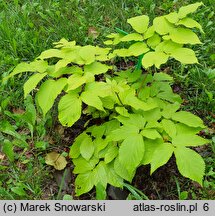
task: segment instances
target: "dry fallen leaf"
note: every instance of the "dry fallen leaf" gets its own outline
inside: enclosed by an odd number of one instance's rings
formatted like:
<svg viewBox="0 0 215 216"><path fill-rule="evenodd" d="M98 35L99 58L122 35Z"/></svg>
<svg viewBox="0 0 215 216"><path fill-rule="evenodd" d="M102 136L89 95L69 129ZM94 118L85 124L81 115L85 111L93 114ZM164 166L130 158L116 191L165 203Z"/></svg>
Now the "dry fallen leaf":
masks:
<svg viewBox="0 0 215 216"><path fill-rule="evenodd" d="M56 141L54 140L52 136L48 135L47 134L44 138L44 140L48 142L50 144L55 144Z"/></svg>
<svg viewBox="0 0 215 216"><path fill-rule="evenodd" d="M0 160L3 160L5 157L5 155L0 153Z"/></svg>
<svg viewBox="0 0 215 216"><path fill-rule="evenodd" d="M13 108L12 110L14 114L21 114L25 113L25 110L19 108L15 109L17 108Z"/></svg>
<svg viewBox="0 0 215 216"><path fill-rule="evenodd" d="M88 32L88 37L93 37L91 38L96 39L99 35L100 34L95 27L89 27Z"/></svg>
<svg viewBox="0 0 215 216"><path fill-rule="evenodd" d="M53 166L54 166L54 168L58 170L62 170L66 167L67 163L67 162L64 156L60 155L61 154L54 152L50 152L52 153L48 153L45 158L46 165L47 164Z"/></svg>

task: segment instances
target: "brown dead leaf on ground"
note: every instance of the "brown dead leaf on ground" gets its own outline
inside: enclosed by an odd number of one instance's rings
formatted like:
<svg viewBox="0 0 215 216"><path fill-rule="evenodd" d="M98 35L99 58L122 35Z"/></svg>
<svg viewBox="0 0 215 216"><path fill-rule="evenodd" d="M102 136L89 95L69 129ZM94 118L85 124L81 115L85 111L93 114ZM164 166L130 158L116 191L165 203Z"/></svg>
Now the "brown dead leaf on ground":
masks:
<svg viewBox="0 0 215 216"><path fill-rule="evenodd" d="M52 136L48 135L47 134L44 138L44 141L46 141L50 144L55 144L56 142L53 138Z"/></svg>
<svg viewBox="0 0 215 216"><path fill-rule="evenodd" d="M67 163L67 162L64 156L63 156L56 152L51 152L47 154L45 158L46 165L47 164L53 166L54 166L54 168L58 170L62 170L66 167Z"/></svg>
<svg viewBox="0 0 215 216"><path fill-rule="evenodd" d="M91 38L96 39L99 35L100 34L96 28L94 27L89 27L88 32L88 37L93 37Z"/></svg>
<svg viewBox="0 0 215 216"><path fill-rule="evenodd" d="M0 160L4 160L5 156L4 154L0 153Z"/></svg>
<svg viewBox="0 0 215 216"><path fill-rule="evenodd" d="M14 114L24 114L25 112L25 110L18 108L13 108L12 110Z"/></svg>

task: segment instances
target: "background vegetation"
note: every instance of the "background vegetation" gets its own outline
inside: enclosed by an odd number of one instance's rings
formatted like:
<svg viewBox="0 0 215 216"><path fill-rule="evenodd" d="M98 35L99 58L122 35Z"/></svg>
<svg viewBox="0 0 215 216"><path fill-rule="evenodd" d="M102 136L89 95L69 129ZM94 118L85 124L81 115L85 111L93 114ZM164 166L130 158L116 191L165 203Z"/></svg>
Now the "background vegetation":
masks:
<svg viewBox="0 0 215 216"><path fill-rule="evenodd" d="M125 23L128 18L139 15L146 14L152 18L156 16L168 13L184 5L196 2L195 0L177 1L165 0L161 1L155 0L115 0L111 1L105 0L23 0L0 0L0 79L9 74L17 64L23 61L31 61L43 51L51 47L53 42L59 41L63 37L69 40L76 40L78 44L98 44L102 46L102 42L107 34L115 31L115 27L129 32L131 27ZM0 199L61 199L64 192L73 195L73 177L70 169L63 173L55 171L45 164L44 157L50 150L58 150L67 155L70 146L76 135L76 129L66 129L59 125L55 114L56 110L44 120L41 114L34 109L32 98L23 99L23 84L27 78L27 76L13 78L6 82L1 81L0 90ZM204 146L198 149L206 161L206 174L203 188L187 179L172 176L170 182L164 185L158 178L162 179L161 173L151 178L147 173L134 181L134 186L139 189L151 199L187 199L215 199L215 173L214 169L215 135L215 50L215 2L211 0L203 0L204 6L196 13L195 18L203 27L205 34L199 35L203 45L195 47L200 64L192 66L182 66L178 63L170 63L164 70L174 75L175 83L172 87L174 91L180 94L184 100L183 109L193 112L202 118L209 128L201 133L213 141L211 145ZM11 152L10 156L6 157L3 152L6 147L5 143L13 145L15 153ZM95 198L93 193L84 198ZM147 184L151 186L142 187L142 184ZM153 187L152 191L146 188Z"/></svg>

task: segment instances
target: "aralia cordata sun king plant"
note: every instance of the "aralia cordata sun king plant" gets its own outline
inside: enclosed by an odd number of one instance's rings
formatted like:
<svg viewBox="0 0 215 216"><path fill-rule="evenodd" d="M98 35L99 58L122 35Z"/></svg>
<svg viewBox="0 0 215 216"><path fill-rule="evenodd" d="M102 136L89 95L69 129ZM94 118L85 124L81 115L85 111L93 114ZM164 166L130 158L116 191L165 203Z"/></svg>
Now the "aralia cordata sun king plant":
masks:
<svg viewBox="0 0 215 216"><path fill-rule="evenodd" d="M64 126L70 127L84 115L90 115L94 118L102 118L104 123L98 125L86 126L86 130L76 137L69 154L75 167L73 172L77 175L75 182L77 196L88 192L95 186L98 191L105 191L108 184L118 187L123 187L123 181L132 182L137 167L150 164L151 168L151 174L168 162L170 158L174 155L179 172L184 176L202 185L205 167L204 160L196 151L190 148L203 145L210 141L197 135L205 126L200 118L189 112L179 110L182 102L181 97L173 92L171 86L173 79L170 75L161 71L153 74L149 72L152 66L158 69L170 59L174 59L184 64L193 64L198 63L195 53L189 46L201 43L193 28L203 32L201 25L189 16L204 4L197 2L180 8L178 12L156 17L150 26L149 17L145 15L134 17L127 20L133 29L130 34L113 33L107 36L108 40L104 42L107 47L103 48L98 46L78 46L75 41L70 42L64 39L54 43L55 47L45 51L31 63L20 63L7 78L25 72L34 72L24 84L24 94L25 98L39 84L39 89L35 97L38 105L42 111L44 116L52 108L56 98L60 98L58 105L58 116L60 123ZM112 63L116 58L138 57L145 72L139 68L117 71ZM125 48L117 48L118 44L123 44ZM86 108L82 109L84 104Z"/></svg>

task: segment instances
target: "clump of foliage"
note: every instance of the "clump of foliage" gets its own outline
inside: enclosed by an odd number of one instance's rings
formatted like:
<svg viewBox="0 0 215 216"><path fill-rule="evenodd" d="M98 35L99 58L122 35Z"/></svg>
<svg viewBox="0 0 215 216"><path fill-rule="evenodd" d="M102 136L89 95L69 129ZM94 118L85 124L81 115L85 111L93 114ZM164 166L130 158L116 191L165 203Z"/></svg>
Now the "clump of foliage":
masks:
<svg viewBox="0 0 215 216"><path fill-rule="evenodd" d="M152 66L158 68L172 58L184 64L190 64L199 63L190 45L201 44L199 38L191 29L196 28L203 32L201 25L188 16L203 4L197 3L182 7L177 11L164 16L156 17L151 24L148 16L144 15L131 18L127 20L135 32L126 35L122 32L109 34L105 44L112 47L86 46L78 46L75 41L69 42L63 39L56 43L54 48L45 51L31 63L20 63L8 77L25 72L34 72L24 85L24 93L25 97L42 82L36 95L36 101L44 116L51 110L57 97L59 98L58 109L58 116L60 123L64 126L70 127L84 115L88 115L95 119L99 118L102 123L93 125L89 122L86 123L86 130L77 137L71 147L70 156L75 166L73 173L77 174L75 182L77 196L89 191L95 186L97 191L104 194L108 183L117 187L123 187L123 181L131 182L139 166L151 164L151 174L168 162L174 154L179 172L184 176L202 184L205 166L204 162L201 156L189 147L205 145L209 141L197 135L199 131L205 128L202 120L193 114L185 111L179 111L182 100L179 95L172 92L171 85L174 79L164 72L152 73ZM120 57L127 58L138 58L137 66L133 69L119 70L111 63ZM124 48L117 48L118 44Z"/></svg>

